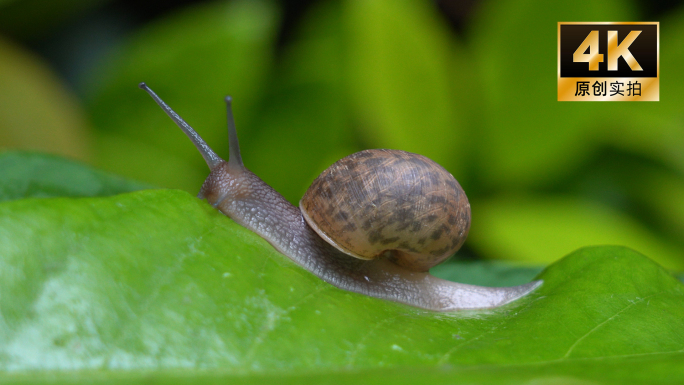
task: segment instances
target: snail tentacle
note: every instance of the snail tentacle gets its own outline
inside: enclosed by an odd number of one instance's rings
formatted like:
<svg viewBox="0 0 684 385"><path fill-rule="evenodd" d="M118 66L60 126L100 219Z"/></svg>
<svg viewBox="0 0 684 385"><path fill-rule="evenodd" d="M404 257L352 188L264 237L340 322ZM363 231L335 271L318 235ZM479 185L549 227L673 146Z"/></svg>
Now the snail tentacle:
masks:
<svg viewBox="0 0 684 385"><path fill-rule="evenodd" d="M229 159L228 163L240 167L244 167L240 151L239 145L233 113L232 108L232 98L226 95L225 100L227 107L227 122L229 141Z"/></svg>
<svg viewBox="0 0 684 385"><path fill-rule="evenodd" d="M220 163L223 161L208 145L191 126L187 123L172 109L153 91L143 82L139 83L139 88L144 89L162 109L178 126L189 138L201 154L211 171Z"/></svg>

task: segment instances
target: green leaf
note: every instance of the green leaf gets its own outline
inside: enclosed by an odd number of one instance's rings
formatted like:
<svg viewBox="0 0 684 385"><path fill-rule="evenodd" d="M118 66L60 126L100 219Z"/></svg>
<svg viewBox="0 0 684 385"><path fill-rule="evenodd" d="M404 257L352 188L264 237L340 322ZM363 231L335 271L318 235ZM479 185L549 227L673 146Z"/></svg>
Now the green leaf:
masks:
<svg viewBox="0 0 684 385"><path fill-rule="evenodd" d="M684 209L684 175L659 162L619 151L609 151L596 159L575 176L567 178L557 191L569 190L577 194L629 213L643 224L648 224L651 231L679 248L680 259L684 259Z"/></svg>
<svg viewBox="0 0 684 385"><path fill-rule="evenodd" d="M610 106L602 109L603 124L609 129L602 139L608 143L647 155L652 158L661 160L678 170L680 175L684 173L684 153L681 149L681 144L684 140L684 112L681 106L681 96L684 92L684 74L679 69L684 58L684 6L667 13L660 22L660 101L645 103L614 103Z"/></svg>
<svg viewBox="0 0 684 385"><path fill-rule="evenodd" d="M123 176L165 187L174 187L196 192L208 173L207 166L185 136L144 92L137 88L138 83L145 81L153 89L181 116L196 129L216 152L228 158L224 96L231 95L240 137L249 133L241 127L247 127L255 114L254 106L263 88L267 87L267 76L271 68L272 47L278 19L276 7L269 2L237 0L206 3L190 6L147 25L133 36L101 70L93 74L89 82L89 108L96 130L97 163L99 167Z"/></svg>
<svg viewBox="0 0 684 385"><path fill-rule="evenodd" d="M288 44L283 47L277 73L259 104L259 116L255 118L250 135L240 139L246 166L292 203L297 204L310 184L322 171L341 158L362 149L354 145L355 136L351 130L345 98L345 85L342 73L344 59L341 47L341 24L338 4L334 2L323 2L310 11Z"/></svg>
<svg viewBox="0 0 684 385"><path fill-rule="evenodd" d="M242 141L247 166L293 203L297 203L312 180L329 165L343 157L365 148L396 148L420 153L433 159L455 173L463 164L463 116L468 107L458 102L451 86L451 73L468 74L451 57L462 53L462 47L454 41L433 8L423 1L403 0L392 3L382 2L330 1L317 4L309 10L281 53L278 72L261 103L260 114L249 135ZM470 96L469 88L458 90Z"/></svg>
<svg viewBox="0 0 684 385"><path fill-rule="evenodd" d="M150 190L104 198L26 199L0 203L0 367L4 371L1 380L28 382L47 378L70 382L158 381L164 383L236 381L264 383L283 376L293 384L325 379L348 384L367 377L383 384L396 377L400 384L431 377L438 383L481 382L510 383L512 379L554 379L604 381L653 378L683 381L684 337L679 330L684 313L684 286L656 264L640 254L623 247L597 247L578 250L547 268L539 277L545 284L531 295L504 308L474 312L434 313L338 290L295 265L261 239L187 193L169 190Z"/></svg>
<svg viewBox="0 0 684 385"><path fill-rule="evenodd" d="M569 197L539 197L517 198L511 197L472 202L473 212L477 212L477 221L473 222L468 242L473 247L487 255L497 259L504 259L538 264L551 262L563 255L585 245L624 245L646 253L663 266L678 271L684 270L684 260L680 249L661 238L627 215L600 204Z"/></svg>
<svg viewBox="0 0 684 385"><path fill-rule="evenodd" d="M16 152L0 153L0 201L18 199L30 197L56 197L60 196L79 197L106 196L143 189L151 186L127 180L121 177L90 168L82 164L62 158L43 154Z"/></svg>
<svg viewBox="0 0 684 385"><path fill-rule="evenodd" d="M500 261L447 261L431 269L430 273L440 278L462 283L483 286L516 286L533 280L544 268L538 267L530 267L520 266Z"/></svg>
<svg viewBox="0 0 684 385"><path fill-rule="evenodd" d="M547 182L580 165L598 146L595 136L608 127L596 118L602 115L611 116L603 111L608 103L562 103L557 101L557 23L563 21L633 20L634 7L630 1L612 0L586 0L570 2L535 0L494 0L483 3L471 27L473 55L477 63L485 99L484 113L478 131L480 176L486 184L507 188L534 185Z"/></svg>
<svg viewBox="0 0 684 385"><path fill-rule="evenodd" d="M389 147L419 153L429 157L453 172L464 165L462 155L465 148L463 137L465 130L464 116L470 106L459 103L456 93L467 94L472 101L474 90L466 86L466 81L460 82L456 90L451 87L454 72L465 80L472 75L454 56L465 57L466 53L462 45L456 41L432 4L424 1L402 0L393 2L379 1L344 1L340 16L344 22L345 66L349 87L347 91L353 113L359 127L358 134L374 147Z"/></svg>

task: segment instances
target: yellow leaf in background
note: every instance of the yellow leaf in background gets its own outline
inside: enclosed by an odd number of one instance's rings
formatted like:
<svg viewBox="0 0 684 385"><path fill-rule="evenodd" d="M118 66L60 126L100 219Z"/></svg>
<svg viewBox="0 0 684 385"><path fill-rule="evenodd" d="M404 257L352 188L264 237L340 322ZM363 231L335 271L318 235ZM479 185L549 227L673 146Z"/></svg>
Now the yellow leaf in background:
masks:
<svg viewBox="0 0 684 385"><path fill-rule="evenodd" d="M20 149L33 150L57 154L84 161L90 159L90 142L88 132L88 123L78 102L55 74L38 58L0 37L0 112L0 149Z"/></svg>

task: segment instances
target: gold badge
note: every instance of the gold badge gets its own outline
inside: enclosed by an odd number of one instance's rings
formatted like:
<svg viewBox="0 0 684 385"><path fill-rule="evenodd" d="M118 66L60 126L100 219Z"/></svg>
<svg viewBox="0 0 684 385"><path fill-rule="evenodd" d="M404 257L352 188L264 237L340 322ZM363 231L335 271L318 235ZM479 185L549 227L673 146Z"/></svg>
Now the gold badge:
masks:
<svg viewBox="0 0 684 385"><path fill-rule="evenodd" d="M659 22L606 22L596 23L574 22L558 22L558 101L659 101Z"/></svg>

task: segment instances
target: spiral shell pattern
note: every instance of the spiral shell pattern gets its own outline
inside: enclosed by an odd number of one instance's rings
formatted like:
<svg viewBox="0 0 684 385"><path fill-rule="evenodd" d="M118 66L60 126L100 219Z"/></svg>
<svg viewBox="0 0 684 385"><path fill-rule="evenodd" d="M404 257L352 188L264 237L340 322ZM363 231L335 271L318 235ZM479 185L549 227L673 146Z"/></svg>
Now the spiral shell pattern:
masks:
<svg viewBox="0 0 684 385"><path fill-rule="evenodd" d="M343 158L324 171L312 184L300 202L300 207L304 217L309 224L320 236L343 252L359 259L373 259L384 256L403 266L415 271L425 271L443 261L460 248L467 236L470 225L470 205L464 192L454 177L445 169L433 161L421 155L397 150L365 150Z"/></svg>

